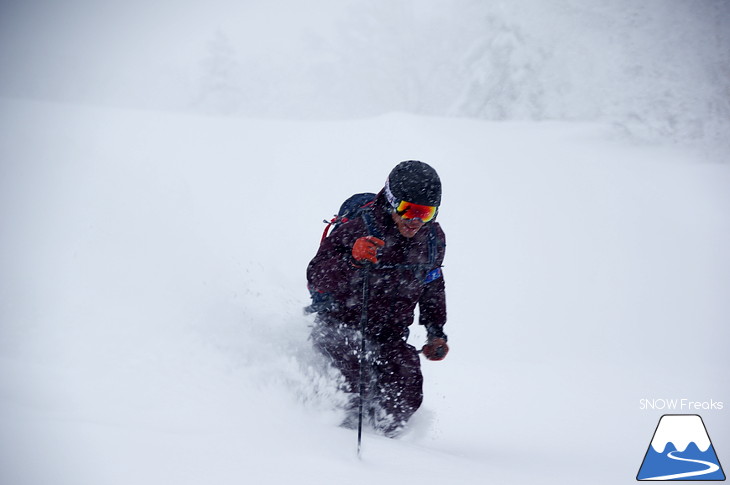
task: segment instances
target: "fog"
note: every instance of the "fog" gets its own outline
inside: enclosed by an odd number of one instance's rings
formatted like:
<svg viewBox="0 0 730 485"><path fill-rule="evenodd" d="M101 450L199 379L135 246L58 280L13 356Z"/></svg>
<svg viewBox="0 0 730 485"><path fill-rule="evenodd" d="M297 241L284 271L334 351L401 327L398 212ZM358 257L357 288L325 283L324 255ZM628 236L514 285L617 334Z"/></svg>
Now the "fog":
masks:
<svg viewBox="0 0 730 485"><path fill-rule="evenodd" d="M319 0L305 3L288 0L235 2L230 0L203 2L120 2L85 0L66 2L34 0L5 3L0 8L0 96L249 117L329 119L358 118L393 112L503 120L605 120L642 139L667 139L702 143L723 141L730 123L730 4L722 0L668 0L632 1L524 0L509 2L474 0Z"/></svg>
<svg viewBox="0 0 730 485"><path fill-rule="evenodd" d="M726 402L730 301L730 164L706 163L705 151L730 160L729 1L599 0L313 0L172 2L11 0L0 6L0 483L16 485L98 485L290 483L400 484L430 482L524 484L633 483L661 414L700 409L654 407L646 402ZM439 220L448 236L447 262L450 356L442 363L424 362L424 404L402 439L390 440L365 430L363 460L356 459L354 432L342 428L336 384L310 346L305 268L318 246L325 219L353 192L378 191L395 163L408 158L433 162L445 185ZM700 410L723 463L730 448L730 414L718 407ZM414 327L409 342L421 346L426 332Z"/></svg>

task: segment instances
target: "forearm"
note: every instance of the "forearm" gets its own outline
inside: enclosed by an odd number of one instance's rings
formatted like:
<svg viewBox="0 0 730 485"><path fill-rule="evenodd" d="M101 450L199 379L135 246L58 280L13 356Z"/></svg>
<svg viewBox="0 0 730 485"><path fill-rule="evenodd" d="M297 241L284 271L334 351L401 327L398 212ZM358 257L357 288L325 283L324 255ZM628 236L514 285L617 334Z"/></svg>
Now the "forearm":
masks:
<svg viewBox="0 0 730 485"><path fill-rule="evenodd" d="M446 335L443 330L446 320L445 284L443 278L440 278L427 285L419 302L419 324L423 325L426 329L429 337L447 339Z"/></svg>

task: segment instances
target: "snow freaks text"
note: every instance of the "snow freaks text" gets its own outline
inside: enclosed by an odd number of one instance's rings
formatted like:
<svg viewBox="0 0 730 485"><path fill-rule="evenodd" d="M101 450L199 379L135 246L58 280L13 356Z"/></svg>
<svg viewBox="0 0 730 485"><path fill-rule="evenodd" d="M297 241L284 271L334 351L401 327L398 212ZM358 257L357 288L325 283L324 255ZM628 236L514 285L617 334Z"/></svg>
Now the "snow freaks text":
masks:
<svg viewBox="0 0 730 485"><path fill-rule="evenodd" d="M639 410L663 410L689 412L704 410L721 410L725 407L723 402L710 399L709 401L696 401L684 398L678 399L666 399L662 398L656 399L641 398L639 402Z"/></svg>

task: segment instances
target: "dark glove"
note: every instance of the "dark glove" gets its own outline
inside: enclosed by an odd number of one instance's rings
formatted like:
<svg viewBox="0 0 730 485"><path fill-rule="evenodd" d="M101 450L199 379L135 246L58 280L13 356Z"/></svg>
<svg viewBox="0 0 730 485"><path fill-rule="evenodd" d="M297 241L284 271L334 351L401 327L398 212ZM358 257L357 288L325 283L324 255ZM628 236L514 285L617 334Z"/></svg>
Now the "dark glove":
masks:
<svg viewBox="0 0 730 485"><path fill-rule="evenodd" d="M422 351L425 357L430 360L437 361L443 360L446 356L449 350L446 340L442 338L429 338L427 344L423 346Z"/></svg>
<svg viewBox="0 0 730 485"><path fill-rule="evenodd" d="M357 239L355 242L352 249L352 256L357 261L368 261L372 263L378 263L377 255L377 251L385 245L384 241L373 236L367 236Z"/></svg>

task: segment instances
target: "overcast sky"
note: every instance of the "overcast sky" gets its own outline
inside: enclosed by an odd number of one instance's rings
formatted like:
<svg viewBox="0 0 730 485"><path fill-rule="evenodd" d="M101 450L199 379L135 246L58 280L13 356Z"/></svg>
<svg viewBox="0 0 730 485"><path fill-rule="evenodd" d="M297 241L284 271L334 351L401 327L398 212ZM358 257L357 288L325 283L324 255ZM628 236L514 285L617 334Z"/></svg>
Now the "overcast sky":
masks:
<svg viewBox="0 0 730 485"><path fill-rule="evenodd" d="M206 44L221 30L241 49L249 47L263 55L281 55L292 48L305 30L325 31L339 2L328 0L318 0L316 11L305 5L311 3L284 0L250 1L212 0L204 2L146 1L73 0L60 2L55 0L11 0L0 3L0 63L3 73L0 82L0 94L7 95L74 96L109 90L111 86L135 85L142 79L158 76L163 72L173 75L175 70L195 62L204 55Z"/></svg>

